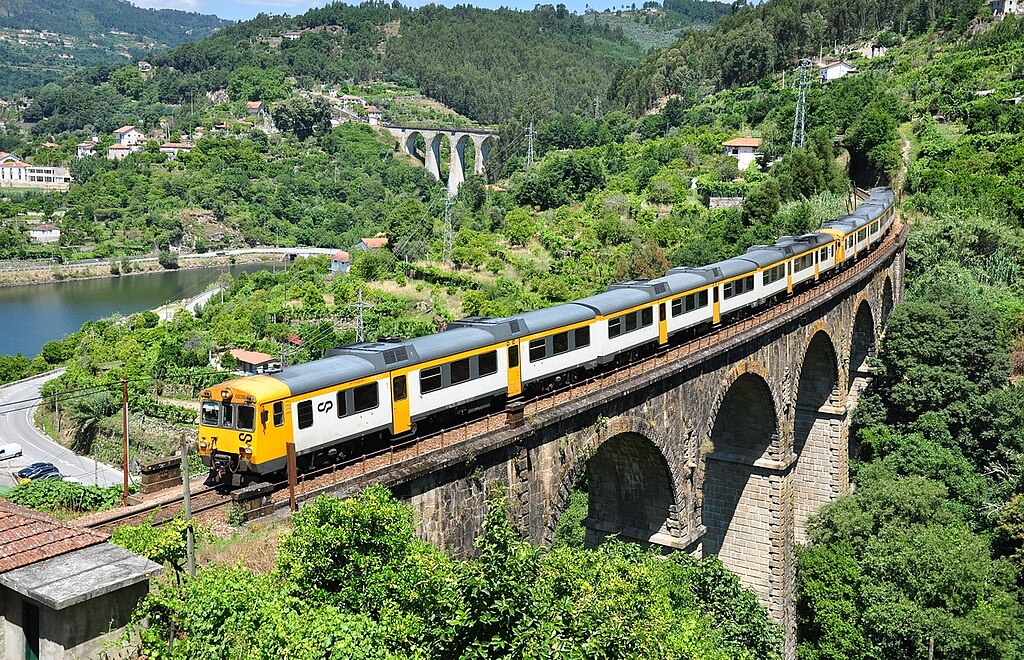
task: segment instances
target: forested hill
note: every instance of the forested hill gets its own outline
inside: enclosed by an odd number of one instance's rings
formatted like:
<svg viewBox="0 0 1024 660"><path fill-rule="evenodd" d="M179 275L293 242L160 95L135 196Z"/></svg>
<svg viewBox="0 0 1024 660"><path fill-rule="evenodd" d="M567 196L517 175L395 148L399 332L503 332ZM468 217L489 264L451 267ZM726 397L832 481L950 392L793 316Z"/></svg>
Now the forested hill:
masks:
<svg viewBox="0 0 1024 660"><path fill-rule="evenodd" d="M698 100L710 91L728 86L749 84L792 65L799 57L817 55L823 46L827 51L834 43L845 44L872 37L882 45L899 42L899 37L921 35L933 29L963 32L983 7L983 0L893 0L884 4L871 0L853 0L837 3L820 0L769 0L751 7L741 0L734 12L720 20L711 31L690 31L668 48L651 55L636 67L616 78L609 92L610 98L636 113L644 112L666 96L676 94L684 99Z"/></svg>
<svg viewBox="0 0 1024 660"><path fill-rule="evenodd" d="M94 35L114 30L152 39L171 46L206 36L230 23L216 16L169 9L154 10L137 7L123 0L0 0L0 28L42 30L82 38L90 38Z"/></svg>
<svg viewBox="0 0 1024 660"><path fill-rule="evenodd" d="M603 97L616 71L639 61L643 53L617 29L590 24L560 6L541 5L527 12L503 9L495 11L464 6L449 8L432 5L414 10L391 4L367 4L352 6L336 3L293 18L262 16L233 26L201 42L187 44L152 58L155 65L174 68L181 76L194 76L206 91L224 88L232 71L243 66L280 70L299 79L300 85L315 82L338 83L353 80L385 79L416 87L459 112L481 122L500 122L540 110L568 112L593 108L596 95ZM289 30L301 31L303 37L278 44L280 35Z"/></svg>

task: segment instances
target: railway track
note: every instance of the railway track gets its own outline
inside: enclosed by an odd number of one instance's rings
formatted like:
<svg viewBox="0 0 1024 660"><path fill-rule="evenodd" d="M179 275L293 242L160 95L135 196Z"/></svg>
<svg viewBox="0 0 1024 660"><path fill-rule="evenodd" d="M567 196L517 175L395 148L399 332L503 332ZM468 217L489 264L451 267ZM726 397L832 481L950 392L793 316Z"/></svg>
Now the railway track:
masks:
<svg viewBox="0 0 1024 660"><path fill-rule="evenodd" d="M515 408L477 416L461 424L392 444L388 448L298 475L295 498L300 502L376 471L478 438L489 433L506 429L514 418L521 420L566 404L576 398L590 394L686 358L720 343L734 339L819 298L825 293L857 280L878 263L888 258L905 238L907 227L898 222L872 253L851 267L780 303L741 319L736 319L698 337L669 346L645 358L603 371L583 380L515 402ZM92 514L78 520L77 525L106 532L124 524L138 524L152 515L154 524L160 525L180 514L183 509L183 494L179 491L157 496L151 501L122 509ZM192 480L192 514L198 520L215 524L224 524L233 501L229 491L203 485L199 480ZM288 489L287 479L272 484L272 494Z"/></svg>

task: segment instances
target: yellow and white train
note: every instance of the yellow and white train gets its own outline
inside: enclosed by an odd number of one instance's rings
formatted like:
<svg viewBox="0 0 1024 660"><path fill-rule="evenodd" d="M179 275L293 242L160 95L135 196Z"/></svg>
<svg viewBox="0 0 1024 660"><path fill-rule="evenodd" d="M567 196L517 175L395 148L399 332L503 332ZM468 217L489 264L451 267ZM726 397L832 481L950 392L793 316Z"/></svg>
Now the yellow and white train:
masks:
<svg viewBox="0 0 1024 660"><path fill-rule="evenodd" d="M894 221L894 195L890 188L875 188L855 212L825 224L816 232L797 237L783 237L773 246L755 246L740 256L699 268L673 268L662 278L618 283L592 297L505 318L468 318L451 324L444 332L399 342L368 342L330 350L323 359L285 368L279 373L241 377L202 391L198 445L200 454L219 482L238 485L286 468L286 443L294 442L299 464L305 467L354 455L415 431L418 426L440 427L456 417L592 371L612 362L632 359L679 336L697 335L733 316L772 305L861 257L881 241Z"/></svg>

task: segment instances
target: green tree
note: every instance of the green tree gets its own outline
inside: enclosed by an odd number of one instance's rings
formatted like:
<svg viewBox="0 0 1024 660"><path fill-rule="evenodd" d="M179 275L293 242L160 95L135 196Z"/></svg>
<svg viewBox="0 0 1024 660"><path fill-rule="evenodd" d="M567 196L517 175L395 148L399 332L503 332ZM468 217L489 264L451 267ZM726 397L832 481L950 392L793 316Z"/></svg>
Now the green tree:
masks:
<svg viewBox="0 0 1024 660"><path fill-rule="evenodd" d="M319 96L311 98L304 96L294 96L275 105L272 110L272 115L275 125L282 130L292 132L302 141L317 132L326 132L330 130L330 121L331 115L330 106L326 100Z"/></svg>

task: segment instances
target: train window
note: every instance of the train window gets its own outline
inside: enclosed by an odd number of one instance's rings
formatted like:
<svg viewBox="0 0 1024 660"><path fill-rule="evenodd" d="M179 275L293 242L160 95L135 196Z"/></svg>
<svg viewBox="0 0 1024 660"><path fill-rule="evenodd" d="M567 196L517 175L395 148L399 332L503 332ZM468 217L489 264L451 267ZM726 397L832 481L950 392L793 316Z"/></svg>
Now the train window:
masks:
<svg viewBox="0 0 1024 660"><path fill-rule="evenodd" d="M234 424L234 408L232 404L228 403L224 403L222 406L222 426L225 428L233 428Z"/></svg>
<svg viewBox="0 0 1024 660"><path fill-rule="evenodd" d="M378 396L378 386L376 382L355 388L353 392L354 398L354 412L357 413L363 412L377 407L379 403Z"/></svg>
<svg viewBox="0 0 1024 660"><path fill-rule="evenodd" d="M822 248L819 252L819 261L827 261L828 257L828 248L826 247L827 248Z"/></svg>
<svg viewBox="0 0 1024 660"><path fill-rule="evenodd" d="M589 326L584 326L586 327L577 328L574 333L575 348L585 347L590 345L590 330Z"/></svg>
<svg viewBox="0 0 1024 660"><path fill-rule="evenodd" d="M508 349L508 364L509 368L514 368L519 366L519 346L510 346Z"/></svg>
<svg viewBox="0 0 1024 660"><path fill-rule="evenodd" d="M420 372L420 389L421 393L426 393L438 390L442 388L442 371L440 367L423 368Z"/></svg>
<svg viewBox="0 0 1024 660"><path fill-rule="evenodd" d="M752 291L754 288L754 276L750 275L742 280L743 284L743 288L745 292Z"/></svg>
<svg viewBox="0 0 1024 660"><path fill-rule="evenodd" d="M697 308L707 307L708 303L708 290L704 290L697 293L698 301Z"/></svg>
<svg viewBox="0 0 1024 660"><path fill-rule="evenodd" d="M638 321L636 313L630 313L623 316L624 322L624 332L628 333L637 329L638 325Z"/></svg>
<svg viewBox="0 0 1024 660"><path fill-rule="evenodd" d="M643 308L640 313L640 323L641 327L645 327L653 325L653 308Z"/></svg>
<svg viewBox="0 0 1024 660"><path fill-rule="evenodd" d="M401 401L407 399L407 379L405 375L394 376L392 381L393 397L395 401Z"/></svg>
<svg viewBox="0 0 1024 660"><path fill-rule="evenodd" d="M465 359L457 360L450 363L450 381L452 385L458 384L470 380L471 377L470 362L468 358Z"/></svg>
<svg viewBox="0 0 1024 660"><path fill-rule="evenodd" d="M206 426L218 426L220 421L220 404L210 401L202 403L201 414L202 424Z"/></svg>
<svg viewBox="0 0 1024 660"><path fill-rule="evenodd" d="M241 405L237 407L237 428L241 430L252 431L255 429L255 406Z"/></svg>
<svg viewBox="0 0 1024 660"><path fill-rule="evenodd" d="M728 282L723 285L723 295L726 300L734 296L734 282Z"/></svg>
<svg viewBox="0 0 1024 660"><path fill-rule="evenodd" d="M568 352L569 348L568 333L566 332L554 334L552 340L553 354L556 355Z"/></svg>
<svg viewBox="0 0 1024 660"><path fill-rule="evenodd" d="M336 396L337 402L337 416L340 418L346 416L348 412L347 408L348 390L338 391Z"/></svg>
<svg viewBox="0 0 1024 660"><path fill-rule="evenodd" d="M813 265L813 253L802 256L796 259L794 263L794 272L798 272L807 269Z"/></svg>
<svg viewBox="0 0 1024 660"><path fill-rule="evenodd" d="M617 337L622 334L621 321L620 316L615 318L609 319L608 324L608 334L609 338Z"/></svg>
<svg viewBox="0 0 1024 660"><path fill-rule="evenodd" d="M713 290L713 302L718 304L719 300L719 290L716 286Z"/></svg>
<svg viewBox="0 0 1024 660"><path fill-rule="evenodd" d="M275 427L281 427L284 423L284 410L282 402L275 402L273 405L273 422Z"/></svg>
<svg viewBox="0 0 1024 660"><path fill-rule="evenodd" d="M493 351L482 354L478 357L478 370L479 376L484 376L493 374L497 372L497 355L495 351Z"/></svg>
<svg viewBox="0 0 1024 660"><path fill-rule="evenodd" d="M312 401L308 400L297 403L296 407L298 426L299 429L305 429L311 427L314 422Z"/></svg>
<svg viewBox="0 0 1024 660"><path fill-rule="evenodd" d="M771 268L763 272L763 284L768 285L784 279L786 274L786 270L785 263Z"/></svg>
<svg viewBox="0 0 1024 660"><path fill-rule="evenodd" d="M543 359L547 356L546 351L546 345L547 341L546 338L540 338L538 339L534 339L530 341L529 350L529 356L530 362L536 362Z"/></svg>
<svg viewBox="0 0 1024 660"><path fill-rule="evenodd" d="M672 300L671 307L671 312L673 317L678 316L684 313L684 305L686 300L688 302L691 296L686 296Z"/></svg>

